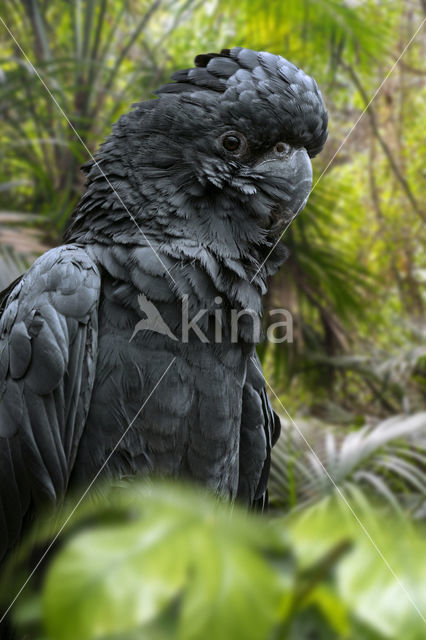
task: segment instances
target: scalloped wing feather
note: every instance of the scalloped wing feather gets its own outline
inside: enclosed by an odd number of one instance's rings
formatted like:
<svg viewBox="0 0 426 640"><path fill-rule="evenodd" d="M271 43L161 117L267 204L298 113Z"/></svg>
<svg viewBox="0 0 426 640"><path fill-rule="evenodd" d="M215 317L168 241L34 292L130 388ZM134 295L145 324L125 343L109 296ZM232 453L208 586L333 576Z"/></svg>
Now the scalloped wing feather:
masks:
<svg viewBox="0 0 426 640"><path fill-rule="evenodd" d="M51 250L39 258L8 295L0 322L0 560L17 542L22 534L23 525L38 505L46 501L56 501L65 492L88 411L95 373L97 349L97 314L100 286L100 276L96 266L83 249L71 245Z"/></svg>

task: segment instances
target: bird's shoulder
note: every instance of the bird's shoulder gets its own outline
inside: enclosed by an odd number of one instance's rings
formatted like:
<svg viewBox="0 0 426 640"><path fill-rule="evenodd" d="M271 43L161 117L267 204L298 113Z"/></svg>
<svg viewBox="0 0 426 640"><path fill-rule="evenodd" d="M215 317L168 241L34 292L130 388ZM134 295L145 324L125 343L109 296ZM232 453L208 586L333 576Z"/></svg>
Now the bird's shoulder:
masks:
<svg viewBox="0 0 426 640"><path fill-rule="evenodd" d="M48 393L59 383L67 368L70 344L77 338L79 325L88 323L93 317L98 304L101 281L99 270L96 264L82 247L65 245L50 250L37 259L8 295L4 305L4 310L0 319L0 382L5 382L8 378L19 380L25 376L26 383L39 393Z"/></svg>
<svg viewBox="0 0 426 640"><path fill-rule="evenodd" d="M26 273L8 289L0 295L3 299L1 320L3 332L18 319L22 319L35 305L49 304L59 313L65 316L83 319L91 310L98 298L100 289L100 273L96 263L83 248L75 245L65 245L51 249L37 259Z"/></svg>

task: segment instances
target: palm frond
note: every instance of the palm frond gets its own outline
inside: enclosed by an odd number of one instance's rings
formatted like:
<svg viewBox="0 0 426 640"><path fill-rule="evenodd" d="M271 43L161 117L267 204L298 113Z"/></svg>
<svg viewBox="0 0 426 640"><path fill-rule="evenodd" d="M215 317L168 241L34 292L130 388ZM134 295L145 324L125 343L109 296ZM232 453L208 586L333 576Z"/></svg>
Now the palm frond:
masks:
<svg viewBox="0 0 426 640"><path fill-rule="evenodd" d="M324 58L329 57L330 69L334 68L334 59L343 53L351 59L357 56L357 61L366 64L367 60L377 57L386 47L389 26L384 20L379 24L373 20L374 8L368 2L356 7L334 0L288 0L284 2L277 0L271 0L266 3L261 0L250 0L250 2L235 2L219 3L221 11L238 9L240 18L238 22L238 32L255 48L260 44L269 50L281 53L284 45L289 55L296 56L300 65L308 64L315 65L315 58L321 57L321 64L324 69Z"/></svg>
<svg viewBox="0 0 426 640"><path fill-rule="evenodd" d="M426 496L426 484L424 472L426 465L426 411L407 416L394 416L375 425L369 425L346 434L335 428L312 428L312 423L303 426L303 431L298 431L293 424L283 421L282 434L273 453L270 483L271 502L288 507L319 500L338 489L344 493L369 501L378 497L384 498L393 508L401 509L407 502L419 509Z"/></svg>
<svg viewBox="0 0 426 640"><path fill-rule="evenodd" d="M36 211L45 216L47 232L55 242L60 235L67 217L81 194L82 184L79 168L87 158L87 148L91 151L110 129L111 119L105 116L113 111L115 118L138 98L152 90L160 69L152 66L151 62L139 54L145 41L155 47L153 18L173 9L170 0L146 0L135 4L128 1L89 0L85 2L70 3L62 1L48 7L39 3L9 3L3 17L36 69L37 74L5 32L0 34L3 46L1 61L0 104L3 159L0 168L0 182L10 184L16 175L33 185L33 190L17 185L8 192L11 207ZM166 41L157 55L162 69L168 60ZM53 96L84 143L80 142L66 119L54 103ZM179 0L173 10L178 13L184 3ZM38 76L48 86L48 92Z"/></svg>

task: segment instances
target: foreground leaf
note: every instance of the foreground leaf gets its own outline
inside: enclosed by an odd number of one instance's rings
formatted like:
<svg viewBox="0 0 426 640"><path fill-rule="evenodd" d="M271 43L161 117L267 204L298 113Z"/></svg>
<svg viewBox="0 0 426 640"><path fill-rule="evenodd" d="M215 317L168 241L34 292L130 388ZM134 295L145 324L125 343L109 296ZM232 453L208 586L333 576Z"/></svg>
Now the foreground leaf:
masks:
<svg viewBox="0 0 426 640"><path fill-rule="evenodd" d="M185 499L162 487L133 493L134 521L105 526L101 525L77 534L56 557L48 573L44 596L45 619L49 637L61 640L100 638L137 629L149 631L149 639L165 626L170 609L177 620L172 634L164 637L175 637L187 640L199 638L218 639L236 637L251 639L266 638L279 617L284 615L291 582L285 580L258 551L286 555L283 537L271 531L266 521L252 520L237 511L231 519L229 509L206 494L188 494ZM64 624L64 620L72 620L72 625Z"/></svg>

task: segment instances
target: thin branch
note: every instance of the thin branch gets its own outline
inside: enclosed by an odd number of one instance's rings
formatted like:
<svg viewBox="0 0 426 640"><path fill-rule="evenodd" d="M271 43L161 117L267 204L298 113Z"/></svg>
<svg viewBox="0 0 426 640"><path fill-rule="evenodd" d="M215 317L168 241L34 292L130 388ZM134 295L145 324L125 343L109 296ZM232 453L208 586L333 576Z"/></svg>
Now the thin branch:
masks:
<svg viewBox="0 0 426 640"><path fill-rule="evenodd" d="M411 189L407 181L399 169L391 150L381 133L374 108L369 100L368 96L358 76L352 66L346 63L341 60L341 64L348 73L359 92L366 106L366 112L370 120L372 130L388 160L391 168L396 178L400 184L415 212L421 217L423 221L426 221L426 214L421 210Z"/></svg>
<svg viewBox="0 0 426 640"><path fill-rule="evenodd" d="M426 70L416 68L406 63L401 60L399 63L402 69L406 70L407 72L415 75L424 76L426 75Z"/></svg>
<svg viewBox="0 0 426 640"><path fill-rule="evenodd" d="M123 48L117 58L108 80L105 85L104 89L105 93L108 93L122 64L131 48L134 43L147 25L152 16L157 10L161 6L162 0L154 0L137 26L134 30L128 42Z"/></svg>
<svg viewBox="0 0 426 640"><path fill-rule="evenodd" d="M372 201L376 215L377 219L382 226L384 218L383 212L381 207L380 198L375 175L375 163L376 159L375 154L375 143L374 136L371 140L368 166L369 172L369 180L370 192Z"/></svg>

